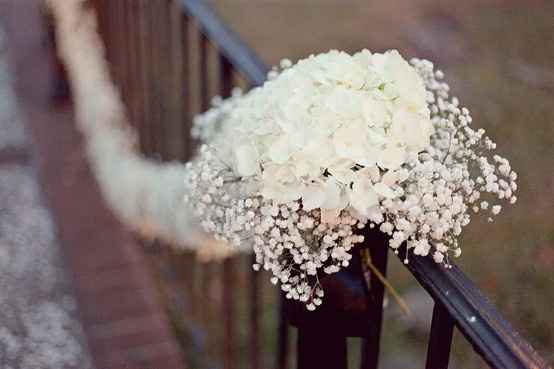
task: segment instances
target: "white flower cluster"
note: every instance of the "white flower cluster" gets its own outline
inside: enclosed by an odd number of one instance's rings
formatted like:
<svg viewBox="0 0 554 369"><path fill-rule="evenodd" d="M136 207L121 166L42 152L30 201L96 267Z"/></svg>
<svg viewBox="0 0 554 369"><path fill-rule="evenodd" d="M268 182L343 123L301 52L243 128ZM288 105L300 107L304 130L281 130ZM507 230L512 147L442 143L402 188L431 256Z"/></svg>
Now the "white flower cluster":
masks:
<svg viewBox="0 0 554 369"><path fill-rule="evenodd" d="M194 215L199 220L203 230L209 234L214 235L217 240L222 240L236 249L249 246L244 240L251 238L250 232L254 225L256 210L259 206L259 201L256 197L256 183L252 181L247 182L236 177L233 173L218 157L217 153L207 145L202 145L196 160L187 163L185 181L187 193L184 197L185 203L190 204L193 209Z"/></svg>
<svg viewBox="0 0 554 369"><path fill-rule="evenodd" d="M322 302L323 293L317 273L320 269L329 274L337 272L340 268L348 266L351 256L349 252L354 245L363 241L363 236L354 234L355 225L359 228L365 227L365 222L353 216L345 209L328 222L322 222L321 210L317 209L306 211L298 200L280 204L257 195L257 182L239 179L218 157L217 153L207 145L203 145L196 160L187 164L186 186L188 191L184 201L194 209L194 215L200 219L203 229L217 239L231 245L236 249L248 250L253 249L256 254L256 263L253 267L258 271L261 267L273 273L272 283L280 282L287 297L306 302L308 309L312 310Z"/></svg>
<svg viewBox="0 0 554 369"><path fill-rule="evenodd" d="M222 133L214 143L227 163L239 177L259 177L262 182L261 192L264 198L285 202L302 199L304 208L343 209L352 204L359 212L366 212L368 205L366 201L362 203L356 193L367 186L365 175L358 172L359 166L387 169L398 169L411 154L416 154L428 146L432 128L424 84L414 69L395 50L376 55L365 50L352 56L343 52L333 51L304 59L292 67L287 63L282 63L285 69L275 78L241 98L219 105L219 110L227 115L221 125ZM206 120L217 113L207 112Z"/></svg>
<svg viewBox="0 0 554 369"><path fill-rule="evenodd" d="M365 50L352 56L335 51L305 59L292 66L289 60L284 60L265 85L244 95L238 93L226 100L215 100L214 108L195 120L195 134L208 144L190 167L188 182L192 189L187 201L194 207L206 231L238 247L255 250L257 263L253 268L270 270L288 297L304 301L311 310L321 303L322 292L317 272L333 273L348 265L351 248L364 240L355 230L364 226L377 227L390 236L390 247L397 251L402 244L406 244L406 264L410 253L420 256L431 255L436 262L449 266L449 255L460 256L458 237L470 220L471 212L488 211L490 220L501 211L500 199L515 203L516 176L506 159L490 153L496 146L482 131L470 128L471 118L467 109L460 107L457 98L449 98L449 87L429 61L415 59L408 63L394 50L378 55Z"/></svg>
<svg viewBox="0 0 554 369"><path fill-rule="evenodd" d="M391 235L390 246L396 250L403 242L407 240L407 250L413 250L413 254L425 256L431 254L436 262L448 264L448 253L452 252L457 257L461 252L457 240L462 230L470 221L469 206L475 212L482 210L490 211L488 219L500 212L502 206L497 203L491 205L481 197L488 194L491 202L497 200L507 200L513 204L517 200L514 194L517 188L516 180L517 176L511 169L508 161L498 155L488 155L496 146L485 134L483 129L474 130L469 126L472 120L467 109L459 107L458 98L449 98L449 85L440 81L443 76L441 71L434 71L432 63L424 60L414 59L412 63L424 81L428 92L428 102L435 131L431 138L431 145L407 162L403 169L396 172L404 174L395 178L395 172L389 171L384 175L393 177L392 182L397 181L391 188L401 195L381 202L380 210L372 221L380 225L380 230ZM480 206L475 205L480 201Z"/></svg>

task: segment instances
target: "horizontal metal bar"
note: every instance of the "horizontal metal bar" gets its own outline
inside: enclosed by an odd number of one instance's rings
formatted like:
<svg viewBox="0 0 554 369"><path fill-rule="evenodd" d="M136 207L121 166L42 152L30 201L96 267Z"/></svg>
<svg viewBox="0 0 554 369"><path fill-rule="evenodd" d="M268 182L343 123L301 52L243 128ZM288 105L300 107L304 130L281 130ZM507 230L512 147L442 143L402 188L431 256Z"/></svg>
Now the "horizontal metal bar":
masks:
<svg viewBox="0 0 554 369"><path fill-rule="evenodd" d="M437 303L441 304L448 312L461 332L488 364L495 368L509 369L524 368L538 368L545 369L550 368L534 349L527 343L497 311L488 300L457 266L447 269L441 265L437 264L430 257L412 257L406 266ZM405 249L399 253L404 254Z"/></svg>
<svg viewBox="0 0 554 369"><path fill-rule="evenodd" d="M267 76L268 68L236 34L225 25L225 24L209 6L203 0L176 0L181 6L184 11L199 24L201 30L229 61L237 71L243 75L249 84L255 87L260 86L265 82Z"/></svg>

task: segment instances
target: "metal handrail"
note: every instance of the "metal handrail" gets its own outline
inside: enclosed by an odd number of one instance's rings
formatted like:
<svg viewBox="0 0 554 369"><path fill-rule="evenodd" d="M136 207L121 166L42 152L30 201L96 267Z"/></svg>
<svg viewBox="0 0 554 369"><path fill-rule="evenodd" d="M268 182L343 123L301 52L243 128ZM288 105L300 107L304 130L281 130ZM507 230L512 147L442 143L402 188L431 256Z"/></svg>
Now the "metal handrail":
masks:
<svg viewBox="0 0 554 369"><path fill-rule="evenodd" d="M467 276L454 264L451 269L447 269L435 263L430 257L412 257L406 266L423 288L425 288L436 304L440 304L447 312L461 332L488 364L495 368L549 368L544 360L513 328Z"/></svg>

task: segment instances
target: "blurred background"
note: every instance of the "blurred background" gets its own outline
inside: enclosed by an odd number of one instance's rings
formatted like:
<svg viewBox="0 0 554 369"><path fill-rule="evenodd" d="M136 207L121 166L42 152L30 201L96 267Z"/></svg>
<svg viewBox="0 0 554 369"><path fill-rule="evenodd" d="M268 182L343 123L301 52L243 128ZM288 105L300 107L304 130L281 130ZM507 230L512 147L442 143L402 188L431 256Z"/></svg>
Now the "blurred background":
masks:
<svg viewBox="0 0 554 369"><path fill-rule="evenodd" d="M210 5L266 64L275 65L284 57L294 61L314 53L337 49L353 52L366 48L375 51L397 48L405 57L416 56L432 60L436 67L444 71L452 92L472 113L474 125L484 128L497 144L499 153L508 158L519 175L518 204L506 208L492 224L476 217L464 231L462 241L463 254L457 263L508 320L551 364L554 359L554 2L547 0L398 0L378 1L356 0L210 0ZM232 286L235 339L232 346L238 368L249 367L251 311L249 307L252 280L249 256L237 257L228 270L217 263L199 263L193 254L175 250L155 240L133 239L146 263L140 273L152 276L157 301L166 315L183 357L189 368L221 368L225 348L221 317L225 286ZM184 133L190 124L175 124L206 107L203 97L216 95L221 87L216 77L210 77L205 92L190 95L191 112L184 112L178 98L169 105L164 105L177 90L163 87L155 81L171 80L178 67L174 64L163 73L159 64L138 80L141 67L127 71L117 70L123 56L108 48L115 80L121 88L133 122L141 133L141 147L147 155L161 160L185 158L190 152L192 143ZM389 278L415 314L403 316L393 299L386 305L381 354L381 368L423 368L433 303L431 299L395 257L389 259ZM261 367L273 367L278 348L278 290L268 283L268 275L257 278L259 297ZM126 42L119 33L144 23L133 23L144 9L138 0L118 9L126 18L103 19L104 38L120 45ZM6 66L2 82L6 92L1 96L0 166L2 170L2 139L12 132L17 100L11 97L12 71ZM487 368L486 364L456 332L450 367L456 369ZM166 51L171 43L164 44L164 36L172 33L157 21L147 34L139 33L134 37L146 39L153 53ZM188 71L179 73L191 73L187 83L193 91L201 82L199 49L193 49ZM143 101L132 93L139 87L148 90L157 107L146 113L135 107ZM0 8L6 16L4 27L14 35L14 13L7 0ZM71 274L75 264L61 233L61 248L70 257L60 273ZM8 198L14 194L7 185L0 188L0 209L8 209ZM52 95L63 94L65 87L53 76L47 84ZM295 353L294 346L295 330L289 330L289 367L294 367ZM353 364L360 356L356 338L351 340L350 358ZM27 131L40 142L40 123L31 123ZM59 175L66 179L76 177L75 170L64 166ZM71 326L71 341L84 342L79 329ZM17 292L0 284L0 292L13 299ZM0 358L8 352L0 330ZM156 0L150 3L153 18L160 15ZM219 71L214 58L207 68L215 75ZM7 241L1 241L0 250L14 246ZM6 266L0 269L0 280L10 271ZM126 56L125 62L134 66L135 58ZM236 75L236 84L246 86L246 82ZM189 40L199 36L192 31L185 36ZM49 149L46 143L41 154L47 155ZM54 75L59 72L59 66L49 70ZM0 223L7 224L7 220L0 213ZM52 257L54 261L60 258L56 251ZM83 319L87 335L86 312ZM94 233L93 223L87 230Z"/></svg>

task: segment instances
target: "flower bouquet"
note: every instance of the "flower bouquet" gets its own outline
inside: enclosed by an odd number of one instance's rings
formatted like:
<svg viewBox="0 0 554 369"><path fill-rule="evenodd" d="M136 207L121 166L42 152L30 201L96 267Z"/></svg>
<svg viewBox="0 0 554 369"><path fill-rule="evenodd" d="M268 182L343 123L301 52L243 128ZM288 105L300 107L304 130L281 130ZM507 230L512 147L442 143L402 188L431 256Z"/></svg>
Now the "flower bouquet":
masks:
<svg viewBox="0 0 554 369"><path fill-rule="evenodd" d="M396 50L378 54L364 50L353 55L336 51L309 57L294 64L285 59L270 74L265 84L244 94L237 89L229 99L215 98L211 110L195 118L193 133L203 143L196 157L187 166L185 198L205 232L239 250L253 250L256 258L254 270L265 269L272 273L272 282L280 285L287 298L302 301L310 311L321 305L325 292L319 279L322 274L333 274L350 264L354 247L365 239L359 230L369 226L389 236L388 245L397 253L402 244L406 245L402 259L408 264L410 257L430 257L448 269L451 258L461 255L458 237L471 218L472 213L485 212L489 220L501 211L500 201L515 203L516 176L507 159L493 153L496 144L480 129L474 129L469 111L460 105L457 98L449 96L449 85L441 81L444 75L427 60L413 59L408 63Z"/></svg>

